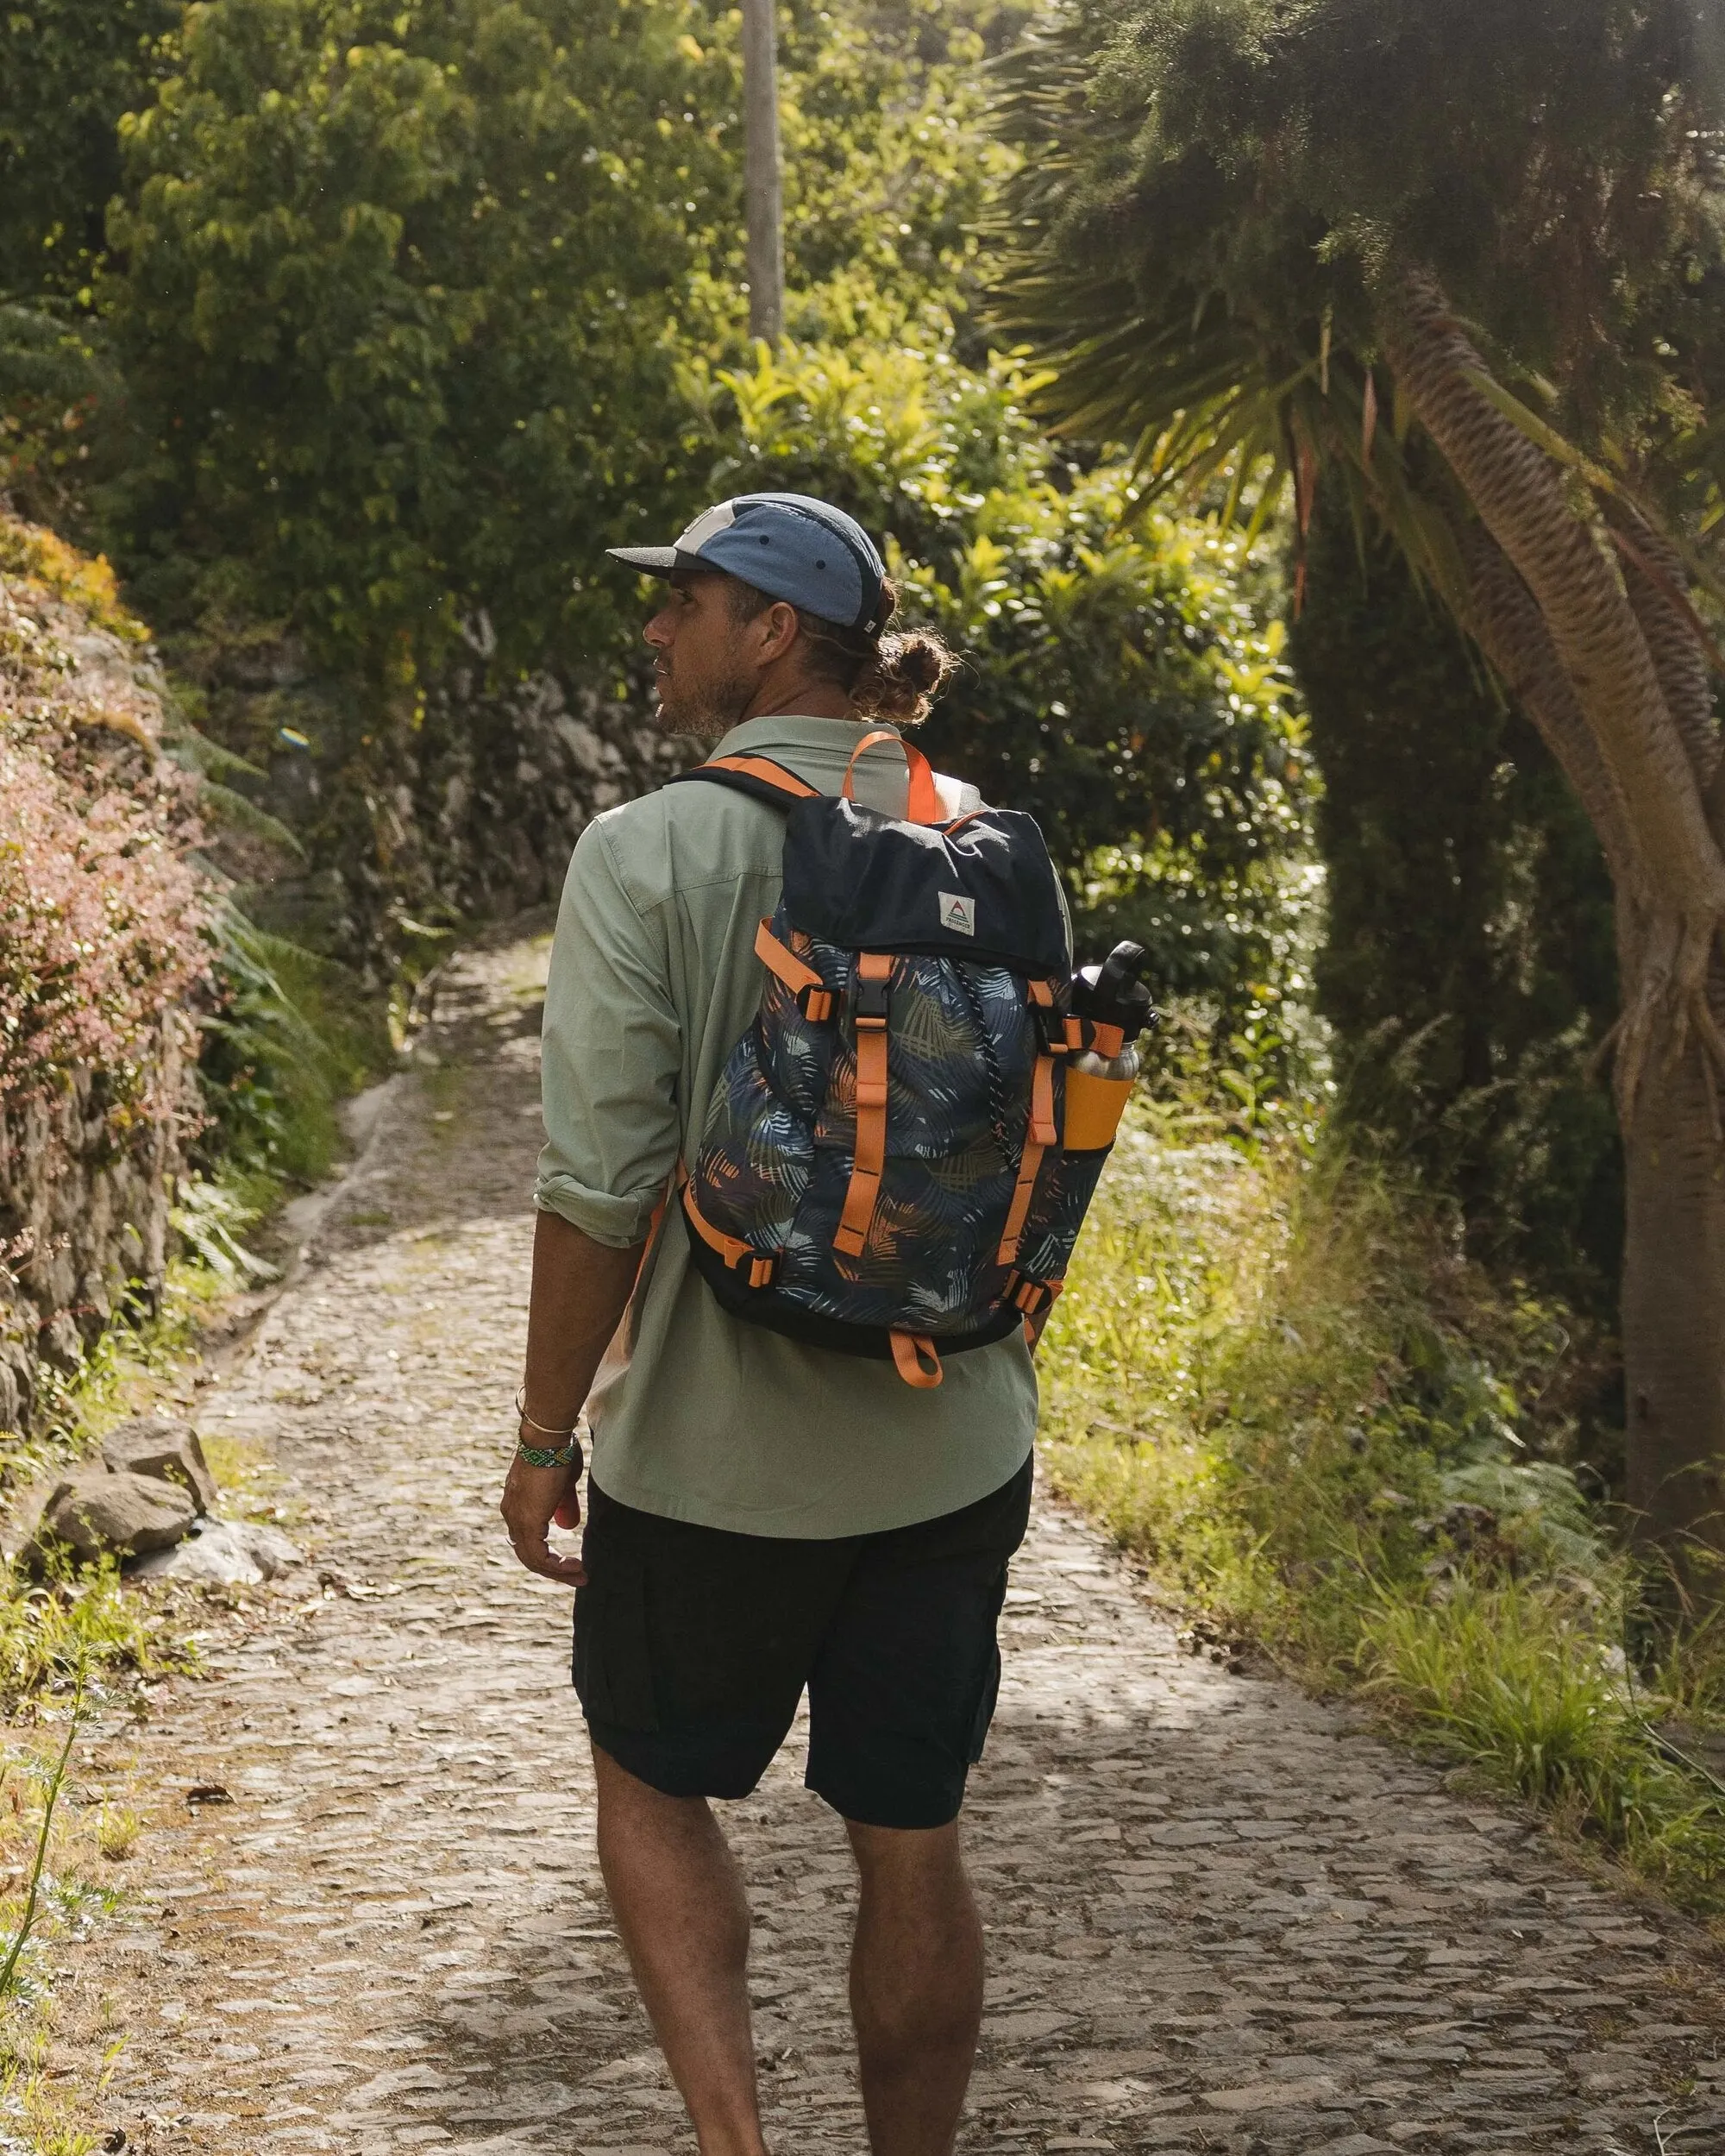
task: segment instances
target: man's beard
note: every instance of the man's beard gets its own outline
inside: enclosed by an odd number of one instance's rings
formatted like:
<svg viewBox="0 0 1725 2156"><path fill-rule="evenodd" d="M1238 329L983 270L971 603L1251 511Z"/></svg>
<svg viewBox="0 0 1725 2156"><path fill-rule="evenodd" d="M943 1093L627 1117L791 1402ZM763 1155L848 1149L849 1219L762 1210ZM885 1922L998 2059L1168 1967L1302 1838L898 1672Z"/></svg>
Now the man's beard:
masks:
<svg viewBox="0 0 1725 2156"><path fill-rule="evenodd" d="M707 742L716 741L739 722L752 697L756 684L750 677L738 673L673 686L662 677L658 682L658 723L666 732Z"/></svg>

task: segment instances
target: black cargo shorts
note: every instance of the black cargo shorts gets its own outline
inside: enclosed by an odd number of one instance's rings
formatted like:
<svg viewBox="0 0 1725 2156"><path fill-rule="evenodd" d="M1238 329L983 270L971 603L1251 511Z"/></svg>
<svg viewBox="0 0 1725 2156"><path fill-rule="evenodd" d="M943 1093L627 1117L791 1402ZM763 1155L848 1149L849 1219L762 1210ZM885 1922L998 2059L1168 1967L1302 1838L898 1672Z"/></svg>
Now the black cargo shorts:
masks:
<svg viewBox="0 0 1725 2156"><path fill-rule="evenodd" d="M1013 1478L983 1499L938 1518L877 1533L836 1539L798 1540L745 1535L674 1520L622 1505L591 1486L582 1552L588 1579L575 1597L574 1681L595 1744L633 1776L669 1795L739 1798L751 1793L789 1731L805 1688L811 1705L806 1785L849 1820L894 1828L938 1827L956 1818L994 1712L1000 1673L996 1631L1011 1559L1025 1533L1033 1475L1030 1460Z"/></svg>

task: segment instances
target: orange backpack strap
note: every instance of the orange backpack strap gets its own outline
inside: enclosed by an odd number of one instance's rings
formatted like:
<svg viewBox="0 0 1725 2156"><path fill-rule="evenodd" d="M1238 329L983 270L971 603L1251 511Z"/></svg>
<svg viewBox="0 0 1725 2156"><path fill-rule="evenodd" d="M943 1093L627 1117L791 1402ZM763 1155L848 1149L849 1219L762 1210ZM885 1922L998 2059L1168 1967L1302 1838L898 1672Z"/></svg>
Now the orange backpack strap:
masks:
<svg viewBox="0 0 1725 2156"><path fill-rule="evenodd" d="M888 987L894 964L890 955L864 952L858 957L854 995L856 1039L856 1141L851 1177L833 1247L846 1255L859 1256L866 1246L872 1226L885 1164L888 1065Z"/></svg>
<svg viewBox="0 0 1725 2156"><path fill-rule="evenodd" d="M843 797L854 801L854 776L858 760L871 747L889 742L896 744L902 751L907 766L909 787L906 820L920 825L937 825L946 821L932 768L925 757L912 744L888 727L869 730L856 744L848 764L842 788Z"/></svg>
<svg viewBox="0 0 1725 2156"><path fill-rule="evenodd" d="M802 961L773 933L769 919L761 920L755 944L756 953L768 968L791 990L805 1015L812 1021L822 1021L832 1016L834 998L819 973Z"/></svg>
<svg viewBox="0 0 1725 2156"><path fill-rule="evenodd" d="M1033 1072L1031 1107L1026 1141L1022 1154L1020 1170L997 1256L1000 1265L1015 1266L1023 1230L1044 1152L1057 1143L1058 1135L1054 1120L1053 1064L1049 1054L1038 1056Z"/></svg>
<svg viewBox="0 0 1725 2156"><path fill-rule="evenodd" d="M818 796L820 790L771 759L756 756L736 756L714 758L673 776L667 785L708 781L781 808L797 801Z"/></svg>
<svg viewBox="0 0 1725 2156"><path fill-rule="evenodd" d="M719 1255L727 1270L737 1273L750 1288L770 1287L777 1273L777 1254L760 1252L750 1244L724 1234L705 1218L695 1198L692 1182L684 1182L681 1195L683 1206L691 1226L702 1241Z"/></svg>

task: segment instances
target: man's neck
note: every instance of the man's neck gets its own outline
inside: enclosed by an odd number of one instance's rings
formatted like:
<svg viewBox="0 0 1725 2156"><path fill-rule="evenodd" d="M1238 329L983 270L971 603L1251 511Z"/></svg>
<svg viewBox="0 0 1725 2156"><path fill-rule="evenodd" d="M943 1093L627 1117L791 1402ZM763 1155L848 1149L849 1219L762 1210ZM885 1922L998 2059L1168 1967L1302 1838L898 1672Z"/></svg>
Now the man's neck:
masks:
<svg viewBox="0 0 1725 2156"><path fill-rule="evenodd" d="M802 676L787 682L776 682L769 670L743 713L737 724L754 719L781 715L845 720L852 717L849 694L830 680L814 680Z"/></svg>

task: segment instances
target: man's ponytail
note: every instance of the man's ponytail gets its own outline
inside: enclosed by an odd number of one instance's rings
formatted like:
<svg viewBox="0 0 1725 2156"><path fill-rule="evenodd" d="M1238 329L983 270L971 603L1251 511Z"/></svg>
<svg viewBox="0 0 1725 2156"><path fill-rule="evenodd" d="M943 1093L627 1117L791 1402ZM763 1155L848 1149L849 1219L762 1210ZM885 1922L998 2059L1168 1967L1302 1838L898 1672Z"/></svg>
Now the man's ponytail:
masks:
<svg viewBox="0 0 1725 2156"><path fill-rule="evenodd" d="M932 632L920 630L882 635L851 687L852 706L857 717L879 719L898 726L915 726L926 718L932 701L955 670L958 661L944 642Z"/></svg>
<svg viewBox="0 0 1725 2156"><path fill-rule="evenodd" d="M842 627L799 609L798 615L812 668L821 678L833 681L850 695L856 718L880 720L900 726L915 726L925 719L933 701L957 669L959 660L936 632L924 629L893 632L888 626L897 612L898 592L889 579L885 582L882 631L875 634ZM762 604L769 603L762 594L750 594Z"/></svg>

